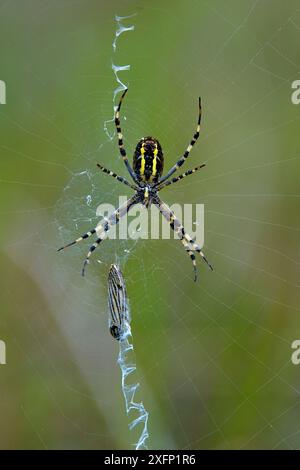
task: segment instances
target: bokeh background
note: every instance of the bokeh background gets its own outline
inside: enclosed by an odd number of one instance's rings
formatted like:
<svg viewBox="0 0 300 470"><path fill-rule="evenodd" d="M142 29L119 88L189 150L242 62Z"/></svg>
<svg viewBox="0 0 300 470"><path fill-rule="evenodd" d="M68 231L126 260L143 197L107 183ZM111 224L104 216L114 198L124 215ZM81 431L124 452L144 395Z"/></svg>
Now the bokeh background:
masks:
<svg viewBox="0 0 300 470"><path fill-rule="evenodd" d="M291 104L292 82L300 77L300 12L298 0L161 1L37 0L0 0L0 79L7 83L7 104L0 106L0 159L1 263L0 338L7 343L7 365L0 365L0 448L67 449L131 449L137 436L129 431L120 384L120 371L117 365L118 345L108 332L106 279L110 263L119 261L126 279L132 315L132 330L142 399L149 413L149 448L176 449L300 448L300 367L291 363L291 342L300 338L299 251L299 120L300 106ZM208 167L163 192L166 203L205 203L205 252L216 269L212 273L199 260L200 280L194 284L191 263L177 240L105 241L95 255L84 280L79 274L88 243L60 254L55 249L97 224L96 209L100 202L118 203L118 196L131 193L94 168L97 161L125 176L126 172L118 153L111 122L104 123L112 118L114 91L118 85L111 64L131 67L118 76L130 88L123 109L123 127L128 155L132 155L137 139L151 133L160 139L168 166L174 163L187 146L196 124L198 95L204 100L202 134L185 167L190 168L205 161ZM118 36L115 52L112 45L119 25L114 16L133 16L122 21L123 26L135 28Z"/></svg>

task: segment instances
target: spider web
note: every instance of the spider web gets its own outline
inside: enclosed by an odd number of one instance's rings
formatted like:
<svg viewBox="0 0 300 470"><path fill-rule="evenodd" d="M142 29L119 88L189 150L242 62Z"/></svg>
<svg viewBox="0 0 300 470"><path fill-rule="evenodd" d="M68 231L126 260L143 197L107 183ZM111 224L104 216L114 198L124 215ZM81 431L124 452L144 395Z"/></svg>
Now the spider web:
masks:
<svg viewBox="0 0 300 470"><path fill-rule="evenodd" d="M300 448L298 368L291 363L291 344L299 335L299 259L298 236L299 108L291 103L291 84L300 74L299 50L300 14L298 2L261 1L199 2L118 2L111 5L79 1L42 2L30 1L20 16L18 2L0 2L3 70L7 88L7 104L0 107L2 165L1 174L3 233L3 314L0 324L0 338L7 341L8 359L0 375L5 400L0 406L8 428L0 434L0 447L69 448L128 448L134 440L128 431L117 364L118 346L108 333L106 283L109 264L119 262L125 275L132 316L132 330L143 400L149 413L150 448ZM205 203L205 253L216 269L212 273L198 260L200 280L194 285L190 261L176 240L106 240L94 255L84 280L80 276L81 264L90 244L84 242L60 255L55 252L62 242L72 240L99 222L95 209L103 201L117 206L119 195L130 195L131 191L96 170L96 161L127 177L115 141L111 120L118 84L111 65L125 67L118 76L130 88L122 109L122 127L129 157L140 137L150 133L161 140L168 168L184 152L196 125L198 93L202 96L204 118L201 136L184 168L207 162L206 170L166 189L161 195L167 203ZM121 24L135 29L115 37L115 15L130 17ZM9 26L18 18L20 34L15 41Z"/></svg>

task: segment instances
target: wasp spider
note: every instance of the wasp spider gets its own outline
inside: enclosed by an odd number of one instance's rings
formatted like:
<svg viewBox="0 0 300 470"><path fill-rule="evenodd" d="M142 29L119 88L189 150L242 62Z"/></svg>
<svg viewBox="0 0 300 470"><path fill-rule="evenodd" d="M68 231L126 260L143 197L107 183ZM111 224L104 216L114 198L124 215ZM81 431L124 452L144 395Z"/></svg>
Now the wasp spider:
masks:
<svg viewBox="0 0 300 470"><path fill-rule="evenodd" d="M123 142L123 138L120 123L120 111L122 102L127 90L126 88L122 95L115 114L115 123L117 132L119 151L127 169L134 183L129 182L124 178L98 164L97 165L100 170L133 189L135 191L134 195L130 198L107 218L95 227L70 243L60 248L58 251L62 250L96 234L97 238L90 248L82 268L82 275L85 275L85 269L93 252L104 239L111 226L117 224L122 216L129 212L130 208L139 203L143 205L147 208L153 203L159 210L178 236L193 264L194 269L195 281L197 278L197 273L195 252L197 251L212 271L213 268L206 258L199 245L186 233L184 228L171 209L160 198L158 194L162 189L194 173L206 165L202 164L176 177L170 178L184 163L189 156L191 150L199 137L201 117L201 100L199 97L199 114L196 131L190 143L182 156L166 175L162 176L164 163L164 159L161 146L157 139L150 136L142 138L138 143L135 150L133 158L133 167L130 165Z"/></svg>

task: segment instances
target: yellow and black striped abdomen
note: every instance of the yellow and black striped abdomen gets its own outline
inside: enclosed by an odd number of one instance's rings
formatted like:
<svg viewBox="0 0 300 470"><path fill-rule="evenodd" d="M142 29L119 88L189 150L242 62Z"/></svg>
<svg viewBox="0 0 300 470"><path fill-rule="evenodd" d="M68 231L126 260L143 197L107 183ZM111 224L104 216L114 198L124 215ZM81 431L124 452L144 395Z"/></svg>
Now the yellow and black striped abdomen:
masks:
<svg viewBox="0 0 300 470"><path fill-rule="evenodd" d="M137 176L141 181L147 182L151 182L155 183L162 174L163 170L163 166L164 162L162 150L160 143L155 139L149 136L142 139L137 144L133 158L133 169Z"/></svg>

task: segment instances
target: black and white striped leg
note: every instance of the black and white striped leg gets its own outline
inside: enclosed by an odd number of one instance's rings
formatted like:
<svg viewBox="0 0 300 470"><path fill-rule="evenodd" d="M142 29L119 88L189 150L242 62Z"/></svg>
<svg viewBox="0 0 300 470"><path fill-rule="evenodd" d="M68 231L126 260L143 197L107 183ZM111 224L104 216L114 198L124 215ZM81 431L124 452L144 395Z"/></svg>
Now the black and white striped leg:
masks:
<svg viewBox="0 0 300 470"><path fill-rule="evenodd" d="M89 238L91 236L96 233L96 228L94 228L84 234L82 236L71 242L66 245L63 246L57 250L58 252L76 244L80 242L85 239Z"/></svg>
<svg viewBox="0 0 300 470"><path fill-rule="evenodd" d="M104 167L98 163L97 162L97 167L103 172L116 179L120 182L123 183L128 186L134 190L137 190L138 188L127 181L125 178L118 175L114 172Z"/></svg>
<svg viewBox="0 0 300 470"><path fill-rule="evenodd" d="M208 261L201 249L194 241L185 231L184 227L167 204L166 204L157 196L153 202L158 208L164 217L169 223L171 228L175 231L190 257L194 266L195 280L197 279L196 261L194 251L198 252L207 265L213 270L212 265Z"/></svg>
<svg viewBox="0 0 300 470"><path fill-rule="evenodd" d="M199 96L199 111L197 127L194 135L184 154L183 155L177 162L168 172L165 176L160 179L159 183L161 183L167 180L176 170L180 168L188 157L190 153L191 150L199 137L200 133L200 127L202 110L201 105L201 99Z"/></svg>
<svg viewBox="0 0 300 470"><path fill-rule="evenodd" d="M123 160L129 173L133 180L137 183L138 181L136 176L134 172L129 163L125 148L124 147L123 138L120 121L120 111L122 102L128 90L129 89L125 89L121 97L115 113L115 123L117 134L119 150Z"/></svg>
<svg viewBox="0 0 300 470"><path fill-rule="evenodd" d="M206 166L206 164L201 164L201 165L196 167L193 169L191 169L180 175L171 179L172 180L165 181L162 185L157 187L158 191L159 191L165 187L175 183L190 175L194 173L200 169Z"/></svg>
<svg viewBox="0 0 300 470"><path fill-rule="evenodd" d="M186 240L183 238L181 240L186 250L186 251L190 257L193 265L194 271L194 280L196 283L198 276L198 272L196 264L196 257L194 253L190 248Z"/></svg>
<svg viewBox="0 0 300 470"><path fill-rule="evenodd" d="M184 236L187 242L191 245L193 250L199 253L202 258L207 265L208 265L211 270L213 270L213 266L211 265L206 257L203 252L199 245L196 244L196 243L189 235L185 233Z"/></svg>
<svg viewBox="0 0 300 470"><path fill-rule="evenodd" d="M89 262L90 258L92 254L100 243L104 240L106 234L112 226L118 224L119 220L126 214L127 214L131 207L140 202L140 198L136 195L134 195L123 204L106 219L106 217L102 223L97 226L96 231L98 237L90 248L83 265L82 271L82 275L84 276L86 267Z"/></svg>

